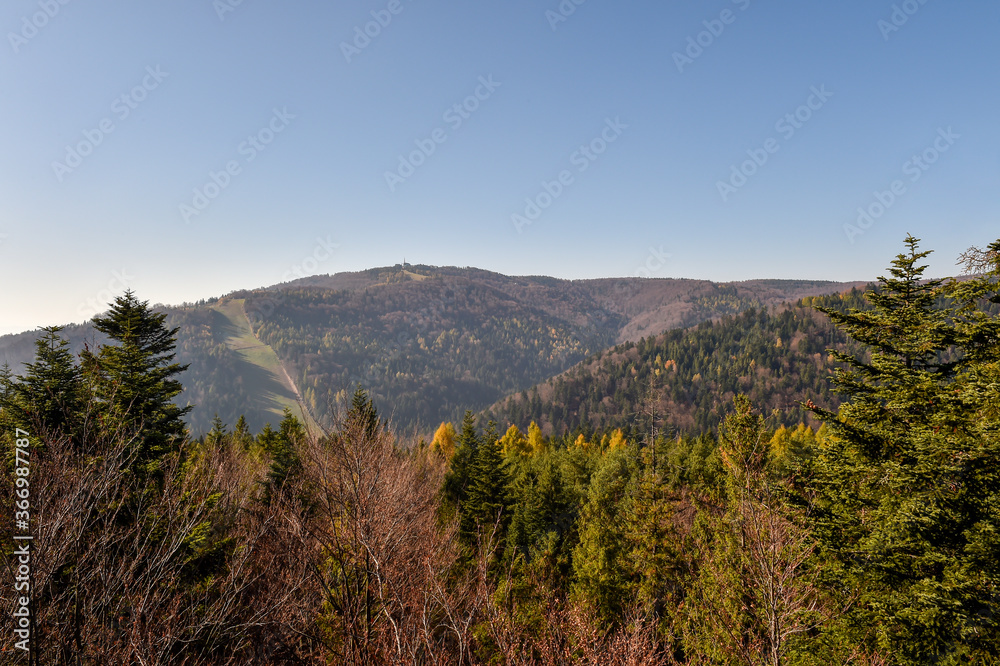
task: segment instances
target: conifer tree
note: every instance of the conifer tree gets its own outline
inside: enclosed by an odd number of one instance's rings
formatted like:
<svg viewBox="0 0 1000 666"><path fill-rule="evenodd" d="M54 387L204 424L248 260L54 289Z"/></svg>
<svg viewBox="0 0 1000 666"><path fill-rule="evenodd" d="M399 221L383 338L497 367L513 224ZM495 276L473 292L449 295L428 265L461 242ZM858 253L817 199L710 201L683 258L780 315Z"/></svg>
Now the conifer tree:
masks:
<svg viewBox="0 0 1000 666"><path fill-rule="evenodd" d="M1000 402L995 375L998 342L996 318L981 311L982 303L997 295L997 266L987 276L966 286L921 279L926 267L918 263L930 253L918 251L918 238L906 238L907 251L894 259L890 279L880 278L878 290L866 294L873 311L826 312L847 333L870 347L870 360L835 354L847 367L836 372L835 382L850 397L837 414L813 409L831 428L816 458L819 499L814 524L827 556L837 562L843 593L861 595L854 614L855 640L864 640L900 664L955 663L972 655L998 655L1000 568L1000 541L995 536L1000 520L1000 450L995 405ZM943 295L956 299L939 303Z"/></svg>
<svg viewBox="0 0 1000 666"><path fill-rule="evenodd" d="M50 436L72 436L76 434L85 404L85 397L80 373L69 350L69 343L60 336L61 327L47 327L42 329L43 335L35 341L35 362L25 364L25 372L22 379L14 380L9 374L3 381L9 388L3 405L12 417L20 423L20 427L36 429Z"/></svg>
<svg viewBox="0 0 1000 666"><path fill-rule="evenodd" d="M724 514L703 510L698 517L694 537L698 549L697 575L684 608L688 648L714 660L710 663L768 664L774 666L789 663L789 655L800 645L803 637L824 621L826 608L809 561L815 549L812 537L793 508L787 505L771 472L770 446L763 416L755 412L747 396L737 395L734 399L734 412L726 417L720 431L720 452L726 472ZM830 663L829 659L821 658L820 663Z"/></svg>
<svg viewBox="0 0 1000 666"><path fill-rule="evenodd" d="M549 545L551 534L558 538L569 529L567 519L570 509L570 502L560 470L552 454L542 457L512 458L519 463L515 477L511 479L511 492L512 498L510 532L508 550L511 555L518 553L524 556L529 562Z"/></svg>
<svg viewBox="0 0 1000 666"><path fill-rule="evenodd" d="M13 385L14 375L7 361L0 368L0 407L6 405L6 401L11 399L13 392Z"/></svg>
<svg viewBox="0 0 1000 666"><path fill-rule="evenodd" d="M253 439L244 415L241 414L238 419L234 427L233 436L234 442L244 450L248 448Z"/></svg>
<svg viewBox="0 0 1000 666"><path fill-rule="evenodd" d="M500 441L502 450L505 457L510 458L528 456L531 452L527 440L516 426L512 423Z"/></svg>
<svg viewBox="0 0 1000 666"><path fill-rule="evenodd" d="M638 476L630 489L630 496L623 508L623 537L627 549L623 565L631 575L631 594L647 613L657 619L663 618L669 604L679 602L681 562L677 552L678 536L675 532L673 522L673 504L661 477L654 465L654 450L651 445L640 450L641 467Z"/></svg>
<svg viewBox="0 0 1000 666"><path fill-rule="evenodd" d="M14 375L8 363L5 362L0 368L0 426L3 430L0 434L0 442L6 442L14 428L18 427L17 422L19 413L17 403L13 400L14 392Z"/></svg>
<svg viewBox="0 0 1000 666"><path fill-rule="evenodd" d="M269 504L275 493L280 491L288 479L300 470L301 462L298 451L306 436L305 429L288 407L285 407L278 431L272 429L267 423L258 440L260 444L272 459L264 482L265 490L264 502Z"/></svg>
<svg viewBox="0 0 1000 666"><path fill-rule="evenodd" d="M369 439L374 438L379 429L380 423L377 409L367 391L362 388L359 383L354 393L347 417L349 421L355 421L361 425L365 436Z"/></svg>
<svg viewBox="0 0 1000 666"><path fill-rule="evenodd" d="M213 417L211 429L205 438L206 443L211 446L218 446L222 444L228 435L227 425L223 423L217 412Z"/></svg>
<svg viewBox="0 0 1000 666"><path fill-rule="evenodd" d="M115 300L107 314L94 317L93 323L96 329L108 336L110 343L101 345L95 353L85 350L82 356L84 372L92 383L101 409L105 429L123 428L134 436L137 442L137 463L143 472L155 471L161 457L177 442L185 436L186 430L183 417L192 407L178 407L173 401L184 389L176 377L188 367L174 362L177 328L167 328L165 324L166 314L153 312L146 301L139 301L130 289Z"/></svg>
<svg viewBox="0 0 1000 666"><path fill-rule="evenodd" d="M528 432L528 445L532 454L535 455L539 455L545 450L546 446L545 441L540 428L533 420L529 425Z"/></svg>
<svg viewBox="0 0 1000 666"><path fill-rule="evenodd" d="M502 540L506 525L509 523L509 501L508 494L509 478L494 423L490 422L486 432L478 446L469 469L466 498L461 507L461 533L468 544L475 544L478 535L489 536L494 526L498 527L497 538Z"/></svg>
<svg viewBox="0 0 1000 666"><path fill-rule="evenodd" d="M449 461L454 454L456 434L453 424L449 422L443 422L436 431L432 439L431 448Z"/></svg>
<svg viewBox="0 0 1000 666"><path fill-rule="evenodd" d="M471 411L466 410L454 455L451 460L443 485L442 491L445 501L454 509L458 509L465 500L467 495L470 472L480 444L480 440L475 423L475 418Z"/></svg>
<svg viewBox="0 0 1000 666"><path fill-rule="evenodd" d="M636 461L638 446L622 445L610 449L604 454L591 479L586 502L581 510L578 529L581 537L573 552L573 594L581 602L597 614L603 625L610 626L621 619L630 599L631 573L626 562L630 549L624 519L627 499L637 474Z"/></svg>

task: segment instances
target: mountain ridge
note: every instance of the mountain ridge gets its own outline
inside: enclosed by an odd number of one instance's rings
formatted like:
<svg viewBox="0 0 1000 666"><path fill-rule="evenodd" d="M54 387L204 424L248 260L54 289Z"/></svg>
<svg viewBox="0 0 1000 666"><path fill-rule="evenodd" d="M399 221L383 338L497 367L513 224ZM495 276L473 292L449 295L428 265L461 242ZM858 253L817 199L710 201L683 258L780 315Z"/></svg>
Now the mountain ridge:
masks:
<svg viewBox="0 0 1000 666"><path fill-rule="evenodd" d="M187 390L181 396L196 403L189 420L193 432L205 431L216 412L230 425L245 409L252 428L279 420L281 409L299 403L319 421L330 418L329 404L360 381L401 427L425 430L443 420L456 418L466 408L478 410L563 372L588 356L616 345L759 307L767 307L813 295L842 292L863 284L805 280L754 280L726 283L680 278L603 278L570 280L545 276L508 276L483 269L400 264L361 271L311 276L258 289L240 290L192 304L156 307L167 314L169 326L179 326L177 360L192 367L180 378ZM259 364L243 350L228 348L234 325L222 312L233 300L242 300L252 334L275 353L280 368L270 361ZM0 337L0 364L7 361L16 372L32 355L37 331ZM98 345L102 340L88 324L67 326L64 333L77 353L85 343ZM283 386L286 372L292 387Z"/></svg>

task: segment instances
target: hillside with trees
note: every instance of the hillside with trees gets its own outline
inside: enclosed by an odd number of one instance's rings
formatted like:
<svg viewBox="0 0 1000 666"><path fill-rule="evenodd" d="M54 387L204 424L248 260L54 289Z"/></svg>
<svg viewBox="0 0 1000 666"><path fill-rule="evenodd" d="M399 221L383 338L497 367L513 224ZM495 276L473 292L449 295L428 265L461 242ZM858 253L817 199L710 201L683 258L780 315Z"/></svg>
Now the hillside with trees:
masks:
<svg viewBox="0 0 1000 666"><path fill-rule="evenodd" d="M361 383L400 428L429 430L441 420L459 418L465 408L482 410L506 395L530 387L619 342L755 308L767 307L812 295L836 293L852 285L821 281L765 280L723 284L694 280L628 278L572 281L540 276L510 277L477 269L400 265L360 272L311 277L265 289L243 291L191 305L157 308L177 330L177 360L187 366L179 406L192 406L184 419L197 434L209 431L215 414L230 424L242 415L254 430L281 419L286 407L304 421L331 419L331 407ZM16 375L31 358L38 332L0 337L0 367L5 361ZM89 324L64 327L62 332L74 354L104 342L102 334Z"/></svg>
<svg viewBox="0 0 1000 666"><path fill-rule="evenodd" d="M216 417L208 434L192 439L175 400L183 389L175 326L129 291L93 322L105 340L76 357L58 327L43 329L23 374L0 373L0 440L6 472L0 476L0 510L16 518L0 524L5 559L31 569L27 587L14 587L18 568L7 566L0 601L9 637L27 631L31 663L342 664L497 664L867 666L990 664L1000 660L1000 240L963 256L970 275L962 280L926 280L918 240L911 237L874 289L792 308L734 316L770 337L768 317L788 327L789 340L824 318L844 343L820 360L842 400L836 410L806 400L810 424L762 407L740 392L715 427L699 433L671 432L651 409L642 429L546 436L538 426L478 420L470 409L459 424L443 422L428 445L396 432L364 388L342 399L327 430L314 435L287 409L278 425L253 432L242 417L230 425ZM725 322L677 333L684 336L731 325Z"/></svg>
<svg viewBox="0 0 1000 666"><path fill-rule="evenodd" d="M623 344L594 355L569 370L538 385L504 399L486 411L487 418L516 424L523 429L534 421L545 434L562 434L573 430L587 433L621 429L627 433L640 432L649 414L656 414L666 429L691 433L714 430L731 408L733 396L742 393L761 409L780 411L782 424L793 425L803 421L815 423L800 403L810 400L835 410L840 398L832 391L829 349L859 351L816 307L841 310L866 307L861 291L854 289L847 293L822 297L808 297L795 304L763 309L754 308L694 326Z"/></svg>
<svg viewBox="0 0 1000 666"><path fill-rule="evenodd" d="M360 382L402 428L427 427L442 420L459 418L464 408L482 409L509 393L521 390L563 371L592 354L649 328L656 331L796 299L805 294L835 293L845 287L837 283L800 281L759 281L721 285L703 281L629 279L568 281L542 277L510 277L478 270L416 266L321 278L308 278L272 290L233 294L246 300L247 313L260 340L270 345L291 370L310 410L322 421L329 408Z"/></svg>

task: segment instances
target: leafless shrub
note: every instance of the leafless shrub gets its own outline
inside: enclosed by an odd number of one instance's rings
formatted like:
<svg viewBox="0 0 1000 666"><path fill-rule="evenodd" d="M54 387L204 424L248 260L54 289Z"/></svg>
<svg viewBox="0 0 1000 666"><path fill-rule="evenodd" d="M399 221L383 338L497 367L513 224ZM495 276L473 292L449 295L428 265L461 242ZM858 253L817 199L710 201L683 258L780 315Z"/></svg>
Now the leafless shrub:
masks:
<svg viewBox="0 0 1000 666"><path fill-rule="evenodd" d="M430 456L421 456L396 449L391 433L383 426L373 430L358 418L341 417L331 437L306 443L302 451L302 473L310 510L298 526L303 545L309 552L309 567L321 596L317 638L337 663L358 664L383 663L460 664L469 662L469 629L471 617L461 581L449 581L449 571L456 559L455 527L440 527L436 515L438 490L444 471L443 462Z"/></svg>
<svg viewBox="0 0 1000 666"><path fill-rule="evenodd" d="M976 246L972 246L959 255L957 265L964 267L966 275L981 275L995 270L1000 262L1000 254L995 249L989 248L985 250Z"/></svg>
<svg viewBox="0 0 1000 666"><path fill-rule="evenodd" d="M253 496L262 468L247 455L227 449L209 450L196 461L175 452L162 465L162 483L143 480L133 472L136 447L127 438L114 438L89 448L100 455L83 454L64 438L48 440L36 453L31 478L34 543L32 559L36 630L32 643L41 664L245 664L255 659L290 658L303 653L301 636L305 619L298 606L306 572L284 545L291 541L278 507L264 511ZM7 619L13 607L13 584L4 584L0 598Z"/></svg>

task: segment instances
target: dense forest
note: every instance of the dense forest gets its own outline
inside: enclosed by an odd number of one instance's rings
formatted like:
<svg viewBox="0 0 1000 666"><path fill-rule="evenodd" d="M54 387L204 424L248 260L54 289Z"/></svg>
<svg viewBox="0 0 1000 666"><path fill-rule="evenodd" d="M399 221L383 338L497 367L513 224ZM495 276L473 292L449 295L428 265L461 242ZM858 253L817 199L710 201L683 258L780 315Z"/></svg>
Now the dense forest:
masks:
<svg viewBox="0 0 1000 666"><path fill-rule="evenodd" d="M16 535L31 534L29 592L15 593L13 565L0 595L8 636L23 636L37 663L54 664L739 664L991 664L1000 658L1000 242L962 255L969 275L953 280L925 280L919 239L911 238L873 288L781 308L761 307L689 329L644 338L589 359L539 406L516 399L486 423L467 408L460 423L442 422L429 444L398 434L364 385L336 398L326 431L313 436L289 409L274 429L215 419L207 435L191 437L176 399L183 389L177 327L129 291L93 322L104 341L75 355L57 327L45 330L22 374L0 374L0 437L5 451L0 505L24 523L3 522L5 561L16 561ZM320 292L291 290L268 315L246 304L259 335L275 347L315 309L296 310ZM481 352L458 319L449 323L459 334L440 343L442 353ZM318 321L367 304L363 292L341 296ZM402 374L419 370L403 353L386 366ZM542 346L537 354L581 353L571 347ZM525 320L526 332L553 322ZM486 298L473 289L455 299ZM503 343L500 323L486 326ZM420 336L430 351L438 339Z"/></svg>
<svg viewBox="0 0 1000 666"><path fill-rule="evenodd" d="M389 396L393 417L401 424L416 423L420 418L438 421L461 413L463 406L486 405L524 385L535 383L572 365L593 351L612 345L619 321L600 309L577 325L539 309L527 309L489 288L473 283L458 285L440 279L434 284L412 281L411 288L382 293L373 290L329 292L315 289L287 290L272 312L263 311L253 297L247 299L247 310L257 336L298 371L297 381L309 406L321 421L329 417L328 406L337 402L337 393L359 382L372 388L374 397L385 401Z"/></svg>
<svg viewBox="0 0 1000 666"><path fill-rule="evenodd" d="M533 421L546 433L601 432L618 428L632 435L645 408L661 414L666 428L691 433L714 430L728 411L736 394L745 393L760 409L779 410L779 422L791 426L811 419L811 414L800 405L809 399L834 409L840 402L829 381L833 366L829 361L829 349L860 351L813 305L841 309L865 306L860 290L853 290L847 294L803 299L797 305L770 309L752 309L714 321L710 320L689 329L672 331L604 351L539 386L507 398L486 413L489 418L519 425L523 430Z"/></svg>

